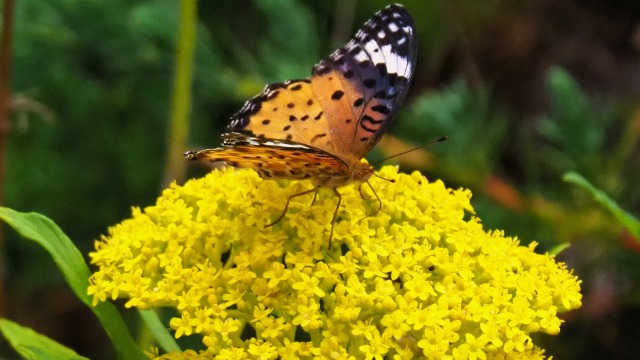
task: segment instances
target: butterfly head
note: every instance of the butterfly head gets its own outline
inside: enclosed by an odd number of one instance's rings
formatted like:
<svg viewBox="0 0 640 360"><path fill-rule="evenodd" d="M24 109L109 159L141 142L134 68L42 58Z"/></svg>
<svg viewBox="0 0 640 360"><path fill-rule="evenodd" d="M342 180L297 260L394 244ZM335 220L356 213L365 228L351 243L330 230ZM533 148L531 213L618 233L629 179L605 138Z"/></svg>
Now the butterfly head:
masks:
<svg viewBox="0 0 640 360"><path fill-rule="evenodd" d="M351 180L355 182L364 182L368 180L374 172L374 167L368 163L364 162L358 162L353 165L353 167L350 172L351 174Z"/></svg>

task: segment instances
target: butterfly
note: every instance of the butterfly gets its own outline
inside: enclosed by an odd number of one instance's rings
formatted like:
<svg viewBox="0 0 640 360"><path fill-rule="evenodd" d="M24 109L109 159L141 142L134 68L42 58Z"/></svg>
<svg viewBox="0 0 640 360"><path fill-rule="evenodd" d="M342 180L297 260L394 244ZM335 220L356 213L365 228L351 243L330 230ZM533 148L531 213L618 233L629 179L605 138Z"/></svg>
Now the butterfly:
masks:
<svg viewBox="0 0 640 360"><path fill-rule="evenodd" d="M311 77L269 84L262 92L247 102L232 118L222 137L222 148L185 152L186 159L226 163L231 166L254 169L263 179L311 179L315 185L313 189L289 196L281 217L267 226L274 225L284 217L292 198L315 192L314 199L319 188L329 188L338 196L338 203L333 215L330 240L333 236L333 229L342 198L337 189L350 183L364 184L374 172L373 166L361 160L378 141L388 128L406 94L414 72L417 48L417 38L413 18L403 6L394 3L378 12L364 24L350 41L313 67Z"/></svg>

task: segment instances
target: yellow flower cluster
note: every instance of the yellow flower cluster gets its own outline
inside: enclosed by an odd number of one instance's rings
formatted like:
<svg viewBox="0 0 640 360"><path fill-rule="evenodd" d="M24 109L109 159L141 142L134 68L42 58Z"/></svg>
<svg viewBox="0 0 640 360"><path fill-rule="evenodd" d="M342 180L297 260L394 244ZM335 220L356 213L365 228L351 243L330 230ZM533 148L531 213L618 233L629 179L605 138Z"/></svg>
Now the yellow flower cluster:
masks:
<svg viewBox="0 0 640 360"><path fill-rule="evenodd" d="M331 220L338 198L330 191L321 190L312 207L312 194L293 199L284 219L273 226L265 227L281 214L288 196L307 190L312 184L305 182L261 180L254 171L229 169L165 190L154 206L133 210L133 217L109 229L109 235L96 242L96 251L90 254L96 268L88 290L95 303L109 299L127 298L126 307L172 307L176 312L170 323L176 337L199 336L203 349L155 356L170 359L184 358L203 359L324 359L409 359L417 357L459 359L545 358L543 350L533 344L530 333L558 334L562 322L556 314L581 307L580 281L551 256L534 253L535 244L526 247L499 231L485 231L472 210L469 191L447 189L441 181L430 182L418 172L409 175L398 173L395 167L384 167L378 175L396 180L395 184L373 176L370 182L384 204L381 211L372 216L380 203L365 185L361 195L355 185L341 188L343 203L338 213L332 245L328 248Z"/></svg>

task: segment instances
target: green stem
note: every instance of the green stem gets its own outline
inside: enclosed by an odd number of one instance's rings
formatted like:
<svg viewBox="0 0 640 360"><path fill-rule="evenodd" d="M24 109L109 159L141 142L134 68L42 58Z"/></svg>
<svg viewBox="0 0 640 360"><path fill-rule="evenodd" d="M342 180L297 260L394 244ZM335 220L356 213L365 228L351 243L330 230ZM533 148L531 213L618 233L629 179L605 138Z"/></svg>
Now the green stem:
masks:
<svg viewBox="0 0 640 360"><path fill-rule="evenodd" d="M162 323L157 312L160 310L155 310L140 310L138 311L143 320L145 324L147 329L152 333L155 339L165 352L177 352L181 351L181 350L174 338L170 334Z"/></svg>
<svg viewBox="0 0 640 360"><path fill-rule="evenodd" d="M5 0L2 12L2 37L0 41L0 207L4 201L4 185L6 161L6 154L7 140L10 129L9 117L11 97L10 78L10 72L12 52L11 48L12 32L12 23L15 4L14 0ZM5 276L0 276L0 315L4 314L4 282L1 280ZM0 264L4 263L3 258L4 258L2 230L0 221Z"/></svg>
<svg viewBox="0 0 640 360"><path fill-rule="evenodd" d="M175 75L170 124L170 130L168 138L168 149L167 162L163 182L163 188L173 181L183 182L185 169L185 161L181 152L185 151L189 128L189 121L191 106L191 95L193 71L193 63L196 39L197 7L197 0L180 0L180 22L176 53L176 71Z"/></svg>

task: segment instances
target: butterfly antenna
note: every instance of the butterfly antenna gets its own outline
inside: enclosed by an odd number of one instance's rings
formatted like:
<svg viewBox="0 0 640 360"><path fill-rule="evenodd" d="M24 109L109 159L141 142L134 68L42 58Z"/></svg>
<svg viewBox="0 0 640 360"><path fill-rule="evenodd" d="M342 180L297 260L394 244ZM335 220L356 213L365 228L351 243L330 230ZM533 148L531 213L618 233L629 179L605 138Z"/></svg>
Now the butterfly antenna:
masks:
<svg viewBox="0 0 640 360"><path fill-rule="evenodd" d="M397 181L394 179L385 178L379 175L374 172L372 172L373 175L383 180L387 181L391 183L395 183ZM369 186L371 186L370 184Z"/></svg>
<svg viewBox="0 0 640 360"><path fill-rule="evenodd" d="M436 140L431 141L421 146L405 151L398 153L383 159L375 163L375 165L377 165L383 162L388 160L408 153L425 148L425 147L448 140L448 136L444 136Z"/></svg>

